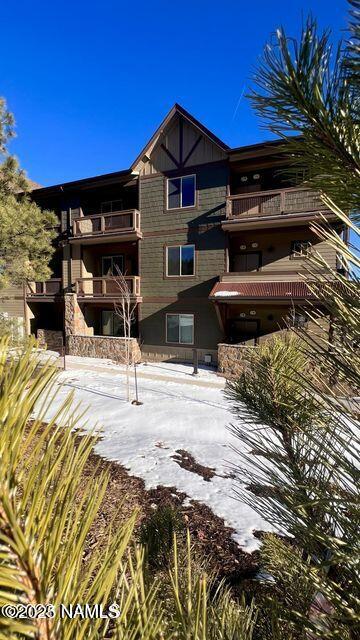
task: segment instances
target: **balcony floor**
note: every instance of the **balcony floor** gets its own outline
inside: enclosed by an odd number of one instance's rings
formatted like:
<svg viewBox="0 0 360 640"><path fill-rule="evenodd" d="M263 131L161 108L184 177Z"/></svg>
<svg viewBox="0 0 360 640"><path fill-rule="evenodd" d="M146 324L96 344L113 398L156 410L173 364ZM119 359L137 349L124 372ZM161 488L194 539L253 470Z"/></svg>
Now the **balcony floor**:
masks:
<svg viewBox="0 0 360 640"><path fill-rule="evenodd" d="M110 232L109 231L90 234L85 234L79 235L69 238L69 242L72 244L102 244L116 242L136 241L137 240L142 239L143 235L142 232L135 230L122 232L117 230Z"/></svg>
<svg viewBox="0 0 360 640"><path fill-rule="evenodd" d="M317 212L296 213L275 215L255 216L241 216L228 218L222 222L222 229L225 231L239 231L251 229L256 229L274 227L284 227L299 226L316 221L322 222L324 216L327 221L337 220L335 214L324 211L320 214L318 210Z"/></svg>

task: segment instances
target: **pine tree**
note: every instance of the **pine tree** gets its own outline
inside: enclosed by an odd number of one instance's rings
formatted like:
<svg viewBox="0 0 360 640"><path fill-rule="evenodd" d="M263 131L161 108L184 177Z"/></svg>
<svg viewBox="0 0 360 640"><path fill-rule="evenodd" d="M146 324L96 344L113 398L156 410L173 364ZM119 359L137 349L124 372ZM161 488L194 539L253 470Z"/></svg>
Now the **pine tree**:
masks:
<svg viewBox="0 0 360 640"><path fill-rule="evenodd" d="M19 167L16 158L10 155L8 149L8 143L15 136L14 125L14 117L8 110L4 99L0 97L0 155L2 159L0 166L0 290L9 285L19 285L26 280L46 280L52 275L48 265L53 252L52 242L56 236L57 217L51 211L42 211L29 197L30 186L23 171Z"/></svg>
<svg viewBox="0 0 360 640"><path fill-rule="evenodd" d="M23 352L14 358L5 339L0 339L0 605L0 638L12 640L76 640L83 639L101 640L252 640L257 614L254 606L234 601L223 585L217 587L212 579L193 562L189 535L182 555L175 538L168 570L151 578L146 568L144 548L136 545L134 526L138 515L136 511L120 526L114 513L114 519L104 523L103 535L95 529L109 481L109 474L96 467L89 471L89 458L96 440L95 434L84 435L79 420L84 414L73 407L71 394L48 423L58 372L49 362L40 364L33 352L34 343L30 343ZM69 617L61 615L61 604L72 605L102 605L105 613L113 602L119 607L119 616L115 619ZM13 617L14 605L44 606L43 617ZM166 586L166 598L161 597Z"/></svg>
<svg viewBox="0 0 360 640"><path fill-rule="evenodd" d="M239 454L238 495L273 525L282 537L266 536L262 553L263 566L271 573L273 581L268 590L274 622L274 636L282 640L310 638L352 640L360 636L360 501L359 488L360 446L358 423L359 413L356 401L360 386L360 323L359 258L356 246L347 246L331 228L314 224L312 229L339 254L346 275L331 270L321 256L314 254L306 283L321 301L323 310L314 307L306 312L316 326L317 337L309 330L300 329L283 341L276 339L250 352L243 373L226 390L238 419L231 429L246 447L248 454ZM355 237L359 237L360 152L359 97L360 78L359 35L359 0L351 0L350 40L333 54L330 33L318 34L316 22L312 18L308 20L298 41L287 36L282 28L277 31L275 43L268 46L255 78L257 85L251 95L253 105L272 132L283 137L283 147L292 162L291 173L300 166L305 169L306 184L320 191L323 199ZM332 318L332 336L320 330L329 314ZM328 273L320 278L316 273L319 265Z"/></svg>

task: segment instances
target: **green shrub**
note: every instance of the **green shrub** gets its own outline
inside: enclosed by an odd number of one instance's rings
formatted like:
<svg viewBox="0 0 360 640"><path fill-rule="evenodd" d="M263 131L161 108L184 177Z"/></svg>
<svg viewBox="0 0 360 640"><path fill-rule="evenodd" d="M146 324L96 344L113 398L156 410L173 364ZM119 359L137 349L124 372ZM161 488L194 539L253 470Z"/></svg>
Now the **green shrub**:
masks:
<svg viewBox="0 0 360 640"><path fill-rule="evenodd" d="M147 560L150 567L155 568L162 568L168 565L173 547L174 534L178 534L184 531L184 522L181 512L169 505L160 506L147 518L143 522L140 530L139 539L141 544L145 547Z"/></svg>

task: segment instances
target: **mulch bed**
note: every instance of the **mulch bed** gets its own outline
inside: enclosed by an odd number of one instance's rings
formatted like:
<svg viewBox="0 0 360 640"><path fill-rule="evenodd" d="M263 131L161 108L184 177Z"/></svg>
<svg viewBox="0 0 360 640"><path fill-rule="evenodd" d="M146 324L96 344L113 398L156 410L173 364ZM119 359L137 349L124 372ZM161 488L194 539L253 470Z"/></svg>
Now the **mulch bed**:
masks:
<svg viewBox="0 0 360 640"><path fill-rule="evenodd" d="M136 510L138 515L135 527L135 534L139 533L142 523L153 514L156 508L169 506L182 514L186 526L190 532L192 545L197 556L206 560L207 570L213 573L231 587L233 591L241 593L243 587L254 578L259 568L259 552L247 553L240 548L232 537L233 529L225 525L223 519L214 514L210 508L195 500L188 500L188 496L174 487L165 487L160 485L153 489L146 490L143 479L130 475L125 467L117 462L107 461L93 451L88 458L83 474L83 483L103 472L107 473L109 480L104 498L87 540L84 561L96 547L101 547L103 540L107 539L110 523L115 527L121 527ZM214 469L208 468L196 462L193 456L184 450L178 450L179 460L188 471L200 474L207 481L216 474ZM80 482L79 499L82 492ZM255 537L260 537L261 533L257 532Z"/></svg>
<svg viewBox="0 0 360 640"><path fill-rule="evenodd" d="M216 573L219 579L224 579L228 585L235 586L242 581L255 576L258 569L258 553L249 554L241 550L232 537L233 530L225 525L223 520L214 514L206 505L193 500L183 505L187 494L179 492L176 488L160 486L154 489L146 490L143 479L129 475L125 467L115 462L108 462L96 454L92 453L86 466L84 478L92 476L95 468L108 473L109 477L109 484L99 513L93 527L89 542L89 550L101 542L108 524L115 518L114 524L122 524L136 509L138 513L136 529L137 531L144 519L154 512L157 507L170 506L180 511L190 532L195 551L206 559L208 569Z"/></svg>

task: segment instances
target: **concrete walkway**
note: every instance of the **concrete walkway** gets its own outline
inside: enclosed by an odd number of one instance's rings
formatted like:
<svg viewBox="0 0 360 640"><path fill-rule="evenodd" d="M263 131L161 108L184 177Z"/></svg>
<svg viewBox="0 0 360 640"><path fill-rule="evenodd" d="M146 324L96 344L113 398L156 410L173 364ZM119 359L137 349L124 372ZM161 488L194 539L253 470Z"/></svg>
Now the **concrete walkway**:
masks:
<svg viewBox="0 0 360 640"><path fill-rule="evenodd" d="M177 384L182 384L202 387L207 388L224 388L225 384L225 379L220 377L215 380L208 380L199 376L190 377L190 374L176 373L172 375L162 374L147 373L137 370L137 377L145 379L165 381ZM107 373L111 374L124 375L126 374L125 368L119 367L104 366L91 364L72 363L71 361L66 361L66 370L86 370L92 372ZM60 358L58 362L59 368L63 368L63 358ZM130 368L130 374L134 379L134 370Z"/></svg>

